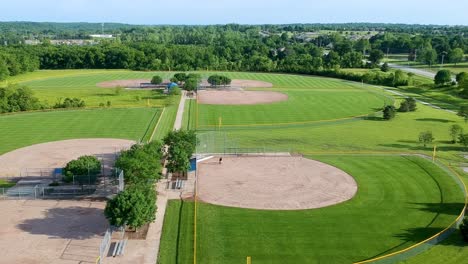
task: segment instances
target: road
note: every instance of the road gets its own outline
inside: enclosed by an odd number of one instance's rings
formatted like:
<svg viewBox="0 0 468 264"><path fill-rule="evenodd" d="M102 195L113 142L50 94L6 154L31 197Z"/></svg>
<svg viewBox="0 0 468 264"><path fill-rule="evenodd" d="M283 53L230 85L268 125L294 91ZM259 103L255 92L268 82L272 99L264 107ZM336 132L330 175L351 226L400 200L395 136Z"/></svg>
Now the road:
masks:
<svg viewBox="0 0 468 264"><path fill-rule="evenodd" d="M410 72L415 74L418 75L432 79L434 79L434 78L436 74L432 72L425 70L421 69L413 68L409 66L401 65L396 64L388 63L389 67L402 70L403 71ZM455 77L451 79L454 81L456 81Z"/></svg>

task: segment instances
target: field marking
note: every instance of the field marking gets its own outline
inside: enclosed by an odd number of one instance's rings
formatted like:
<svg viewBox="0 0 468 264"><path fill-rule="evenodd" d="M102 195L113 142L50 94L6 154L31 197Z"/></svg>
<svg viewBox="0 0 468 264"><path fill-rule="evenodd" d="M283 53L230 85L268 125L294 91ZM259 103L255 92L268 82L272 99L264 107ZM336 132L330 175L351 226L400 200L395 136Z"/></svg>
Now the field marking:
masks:
<svg viewBox="0 0 468 264"><path fill-rule="evenodd" d="M150 143L153 139L155 132L156 132L161 120L163 115L164 115L166 107L165 109L164 107L160 115L156 125L155 128L154 128L149 140Z"/></svg>

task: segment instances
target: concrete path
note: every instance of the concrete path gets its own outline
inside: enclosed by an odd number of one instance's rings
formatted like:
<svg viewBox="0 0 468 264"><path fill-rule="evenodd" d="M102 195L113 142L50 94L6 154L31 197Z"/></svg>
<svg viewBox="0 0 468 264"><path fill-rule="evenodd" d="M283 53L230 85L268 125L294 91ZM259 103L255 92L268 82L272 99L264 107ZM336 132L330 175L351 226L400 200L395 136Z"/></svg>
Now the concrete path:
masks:
<svg viewBox="0 0 468 264"><path fill-rule="evenodd" d="M186 92L184 91L182 91L181 99L179 105L175 122L174 126L174 130L180 130L182 127L183 117L185 105L186 97Z"/></svg>
<svg viewBox="0 0 468 264"><path fill-rule="evenodd" d="M401 65L396 64L388 63L389 67L402 70L403 71L410 72L421 76L431 78L429 79L434 79L434 78L436 74L433 72L421 69L415 68L409 66ZM455 77L451 79L454 81L456 81Z"/></svg>
<svg viewBox="0 0 468 264"><path fill-rule="evenodd" d="M161 235L164 221L165 212L167 205L169 199L180 199L183 195L187 196L193 193L193 179L194 177L189 174L189 180L186 184L185 189L187 192L183 190L167 190L166 188L168 181L167 179L162 179L156 184L157 198L157 209L155 222L150 224L146 239L147 240L129 240L125 251L125 255L115 258L109 257L104 260L103 264L121 264L128 263L151 264L157 263L158 259ZM174 130L178 130L182 128L183 115L184 111L186 96L185 91L183 91L179 105L177 114L174 126ZM164 167L163 171L163 175L166 175L166 170Z"/></svg>

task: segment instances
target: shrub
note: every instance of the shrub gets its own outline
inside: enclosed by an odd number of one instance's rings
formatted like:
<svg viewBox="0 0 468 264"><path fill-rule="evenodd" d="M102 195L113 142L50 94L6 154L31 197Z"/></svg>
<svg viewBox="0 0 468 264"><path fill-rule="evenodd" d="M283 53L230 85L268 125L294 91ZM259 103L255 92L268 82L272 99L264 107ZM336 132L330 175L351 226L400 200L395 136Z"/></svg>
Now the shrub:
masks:
<svg viewBox="0 0 468 264"><path fill-rule="evenodd" d="M426 147L428 143L429 143L433 142L434 138L432 132L430 131L424 131L419 134L419 142L423 143L424 147Z"/></svg>
<svg viewBox="0 0 468 264"><path fill-rule="evenodd" d="M468 242L468 217L465 217L459 227L461 234L465 242Z"/></svg>
<svg viewBox="0 0 468 264"><path fill-rule="evenodd" d="M388 105L390 106L385 106L383 110L383 119L388 120L389 120L393 119L396 115L396 108L392 105Z"/></svg>
<svg viewBox="0 0 468 264"><path fill-rule="evenodd" d="M452 82L452 78L451 73L449 70L439 70L436 75L434 79L435 84L438 85L444 85L448 84Z"/></svg>
<svg viewBox="0 0 468 264"><path fill-rule="evenodd" d="M209 83L214 86L223 85L230 85L232 80L226 76L218 75L213 75L208 78L208 83Z"/></svg>
<svg viewBox="0 0 468 264"><path fill-rule="evenodd" d="M381 70L381 71L386 72L387 72L391 69L390 68L387 62L386 61L383 65L382 63Z"/></svg>
<svg viewBox="0 0 468 264"><path fill-rule="evenodd" d="M80 184L88 183L91 184L95 183L97 177L101 172L101 163L96 157L92 156L82 156L75 160L70 161L63 170L64 180L66 182L71 182L74 180Z"/></svg>
<svg viewBox="0 0 468 264"><path fill-rule="evenodd" d="M410 98L406 98L401 104L399 109L397 110L400 112L411 112L416 111L417 108L416 101L414 98L408 97Z"/></svg>
<svg viewBox="0 0 468 264"><path fill-rule="evenodd" d="M158 75L154 76L153 77L151 80L151 84L158 85L162 83L163 81L162 77Z"/></svg>
<svg viewBox="0 0 468 264"><path fill-rule="evenodd" d="M59 100L60 101L55 104L54 108L80 108L85 107L85 102L82 100L78 98L65 98L63 101Z"/></svg>

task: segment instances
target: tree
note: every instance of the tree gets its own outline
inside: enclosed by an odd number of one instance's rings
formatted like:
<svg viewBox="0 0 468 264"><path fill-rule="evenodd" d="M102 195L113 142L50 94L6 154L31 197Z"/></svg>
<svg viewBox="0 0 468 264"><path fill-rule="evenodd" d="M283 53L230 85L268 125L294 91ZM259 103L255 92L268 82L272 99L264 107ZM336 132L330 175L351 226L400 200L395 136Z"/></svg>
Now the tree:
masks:
<svg viewBox="0 0 468 264"><path fill-rule="evenodd" d="M419 61L426 64L430 66L434 64L436 62L437 58L437 51L431 48L425 48L427 49L422 50L419 55L418 58Z"/></svg>
<svg viewBox="0 0 468 264"><path fill-rule="evenodd" d="M459 84L464 82L468 82L468 73L466 72L461 72L456 75L456 80L458 84L459 82Z"/></svg>
<svg viewBox="0 0 468 264"><path fill-rule="evenodd" d="M197 79L193 78L189 78L185 81L184 85L184 89L188 91L192 91L196 90L199 84L199 81Z"/></svg>
<svg viewBox="0 0 468 264"><path fill-rule="evenodd" d="M5 80L9 75L10 77L10 73L6 64L4 61L0 60L0 81L1 81Z"/></svg>
<svg viewBox="0 0 468 264"><path fill-rule="evenodd" d="M196 145L196 135L194 131L179 130L170 132L164 139L164 143L168 146L167 157L167 167L169 172L179 172L186 173L190 167L190 162L189 160L195 151Z"/></svg>
<svg viewBox="0 0 468 264"><path fill-rule="evenodd" d="M393 119L396 115L396 110L394 106L392 105L387 105L389 106L385 106L383 110L383 117L385 120L389 120Z"/></svg>
<svg viewBox="0 0 468 264"><path fill-rule="evenodd" d="M151 84L158 85L162 83L163 81L162 77L158 75L154 75L156 76L153 76L151 80Z"/></svg>
<svg viewBox="0 0 468 264"><path fill-rule="evenodd" d="M439 70L436 75L434 79L435 84L438 85L444 85L448 84L452 82L452 78L450 70Z"/></svg>
<svg viewBox="0 0 468 264"><path fill-rule="evenodd" d="M462 133L463 135L463 129L460 125L456 124L455 124L450 127L450 135L452 139L452 143L456 143L457 140Z"/></svg>
<svg viewBox="0 0 468 264"><path fill-rule="evenodd" d="M408 85L408 75L401 70L396 70L393 76L394 77L393 82L393 86L396 87L400 86L404 86Z"/></svg>
<svg viewBox="0 0 468 264"><path fill-rule="evenodd" d="M400 104L400 108L397 110L400 112L411 112L416 111L417 108L416 101L414 98L408 97L410 98L405 98L405 100Z"/></svg>
<svg viewBox="0 0 468 264"><path fill-rule="evenodd" d="M151 184L140 184L142 185L131 186L107 202L104 213L110 224L116 226L128 226L135 229L140 227L155 220L156 206L156 194Z"/></svg>
<svg viewBox="0 0 468 264"><path fill-rule="evenodd" d="M380 63L380 61L384 58L384 54L381 50L375 49L371 50L371 51L369 55L369 61L373 64L375 65Z"/></svg>
<svg viewBox="0 0 468 264"><path fill-rule="evenodd" d="M209 76L208 80L208 84L209 83L214 86L225 85L230 85L232 80L226 76L218 75L211 75L213 76Z"/></svg>
<svg viewBox="0 0 468 264"><path fill-rule="evenodd" d="M449 60L451 63L455 63L455 65L463 60L464 56L464 53L462 49L460 48L455 48L450 51L448 57L449 55Z"/></svg>
<svg viewBox="0 0 468 264"><path fill-rule="evenodd" d="M381 70L381 71L386 72L387 72L391 69L390 68L387 62L386 61L383 65L382 63Z"/></svg>
<svg viewBox="0 0 468 264"><path fill-rule="evenodd" d="M430 143L433 142L434 138L432 132L430 131L424 131L419 134L419 141L421 144L422 142L425 148L429 142Z"/></svg>
<svg viewBox="0 0 468 264"><path fill-rule="evenodd" d="M466 123L467 121L468 123L468 106L461 106L457 114L459 116L463 117Z"/></svg>
<svg viewBox="0 0 468 264"><path fill-rule="evenodd" d="M465 242L468 242L468 217L465 217L459 227L461 234Z"/></svg>
<svg viewBox="0 0 468 264"><path fill-rule="evenodd" d="M174 78L180 83L185 82L187 78L187 77L186 73L185 73L181 72L183 73L178 73L174 74Z"/></svg>
<svg viewBox="0 0 468 264"><path fill-rule="evenodd" d="M459 138L459 141L463 146L468 147L468 134L460 134L458 140Z"/></svg>
<svg viewBox="0 0 468 264"><path fill-rule="evenodd" d="M94 183L96 181L97 177L101 172L101 162L94 156L82 156L77 159L68 162L62 172L64 176L63 180L66 182L70 182L75 181L81 184L87 183L90 184Z"/></svg>

